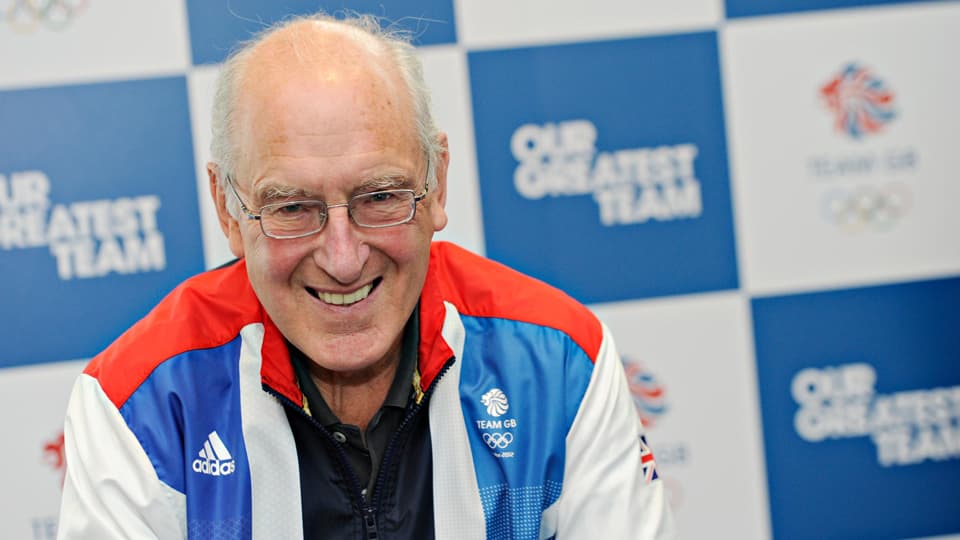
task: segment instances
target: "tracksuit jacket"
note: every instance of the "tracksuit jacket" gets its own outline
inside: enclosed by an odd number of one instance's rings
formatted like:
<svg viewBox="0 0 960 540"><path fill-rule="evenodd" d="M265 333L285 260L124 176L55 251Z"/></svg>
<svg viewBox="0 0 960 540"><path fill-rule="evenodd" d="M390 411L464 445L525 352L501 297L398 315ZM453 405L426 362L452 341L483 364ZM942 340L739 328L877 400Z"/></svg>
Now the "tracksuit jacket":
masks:
<svg viewBox="0 0 960 540"><path fill-rule="evenodd" d="M244 261L188 279L88 365L74 386L65 423L67 469L59 527L60 538L377 538L503 539L672 538L673 524L651 452L646 446L610 332L587 309L559 291L445 242L434 242L419 311L420 340L414 394L404 422L388 448L372 497L366 501L338 443L318 424L321 443L305 442L302 423L309 420L284 338L263 309L248 280ZM302 515L307 498L321 507L321 520Z"/></svg>

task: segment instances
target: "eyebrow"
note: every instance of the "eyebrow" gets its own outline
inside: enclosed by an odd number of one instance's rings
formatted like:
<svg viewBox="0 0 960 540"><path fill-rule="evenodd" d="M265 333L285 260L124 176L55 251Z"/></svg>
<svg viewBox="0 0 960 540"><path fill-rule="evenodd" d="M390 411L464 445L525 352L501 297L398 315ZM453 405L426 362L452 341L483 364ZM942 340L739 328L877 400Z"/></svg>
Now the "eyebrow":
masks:
<svg viewBox="0 0 960 540"><path fill-rule="evenodd" d="M385 175L374 177L363 182L354 188L354 193L368 192L393 189L408 188L413 184L413 180L404 175L398 174L394 175Z"/></svg>
<svg viewBox="0 0 960 540"><path fill-rule="evenodd" d="M261 204L265 205L280 200L302 199L307 200L324 200L314 192L296 187L280 184L267 183L257 190L255 194ZM390 174L372 177L356 185L351 191L353 195L378 191L396 189L409 189L416 181L402 174Z"/></svg>
<svg viewBox="0 0 960 540"><path fill-rule="evenodd" d="M308 199L313 198L306 190L284 185L272 184L268 184L259 189L256 194L259 201L263 204L268 204L274 201L285 199Z"/></svg>

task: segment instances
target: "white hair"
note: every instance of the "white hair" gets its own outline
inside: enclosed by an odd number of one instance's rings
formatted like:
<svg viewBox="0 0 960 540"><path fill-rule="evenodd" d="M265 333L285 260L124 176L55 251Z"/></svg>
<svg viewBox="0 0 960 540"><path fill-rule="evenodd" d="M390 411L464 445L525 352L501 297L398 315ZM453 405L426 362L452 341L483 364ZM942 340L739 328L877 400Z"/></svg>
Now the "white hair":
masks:
<svg viewBox="0 0 960 540"><path fill-rule="evenodd" d="M210 147L212 159L219 167L218 181L221 189L225 189L225 177L235 175L238 149L235 136L238 96L243 73L251 55L258 45L271 36L301 22L320 22L346 30L360 41L370 44L372 52L379 46L380 52L385 53L389 63L397 69L408 91L413 110L414 129L420 145L427 158L427 187L436 188L436 165L444 148L438 142L438 130L432 117L430 93L423 76L422 64L411 41L411 34L403 29L392 27L382 28L380 18L370 15L351 14L341 19L322 13L289 18L264 29L237 47L224 62L216 82L211 119L212 138ZM235 197L227 197L227 209L233 215L238 217L240 209ZM294 44L295 53L300 52Z"/></svg>

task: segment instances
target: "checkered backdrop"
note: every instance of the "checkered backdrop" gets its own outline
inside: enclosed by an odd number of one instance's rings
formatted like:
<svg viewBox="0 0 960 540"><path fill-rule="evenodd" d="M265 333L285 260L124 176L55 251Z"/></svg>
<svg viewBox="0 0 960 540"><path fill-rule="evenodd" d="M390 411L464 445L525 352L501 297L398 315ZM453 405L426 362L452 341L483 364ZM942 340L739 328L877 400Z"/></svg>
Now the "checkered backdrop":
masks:
<svg viewBox="0 0 960 540"><path fill-rule="evenodd" d="M219 64L236 41L288 14L347 8L388 17L417 36L438 119L450 138L449 226L440 236L554 284L588 304L613 330L683 538L920 538L960 533L960 261L959 104L960 2L892 2L884 0L493 0L295 1L0 0L0 326L5 350L0 354L1 522L9 538L50 538L55 533L62 468L62 417L71 383L86 362L184 278L231 258L216 224L205 183L212 84Z"/></svg>

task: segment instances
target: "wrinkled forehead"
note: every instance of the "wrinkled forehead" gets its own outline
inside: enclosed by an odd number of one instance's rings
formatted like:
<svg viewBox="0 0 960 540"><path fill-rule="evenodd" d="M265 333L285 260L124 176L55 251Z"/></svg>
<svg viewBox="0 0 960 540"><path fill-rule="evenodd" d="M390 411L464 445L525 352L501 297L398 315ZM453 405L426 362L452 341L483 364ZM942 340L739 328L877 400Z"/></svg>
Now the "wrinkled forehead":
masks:
<svg viewBox="0 0 960 540"><path fill-rule="evenodd" d="M263 150L262 146L291 132L302 133L308 128L317 138L362 128L416 141L415 121L410 94L397 67L379 42L357 29L328 28L317 22L310 21L268 38L251 50L239 79L236 110L237 142L242 151L241 161ZM339 150L331 147L330 152L335 153Z"/></svg>

